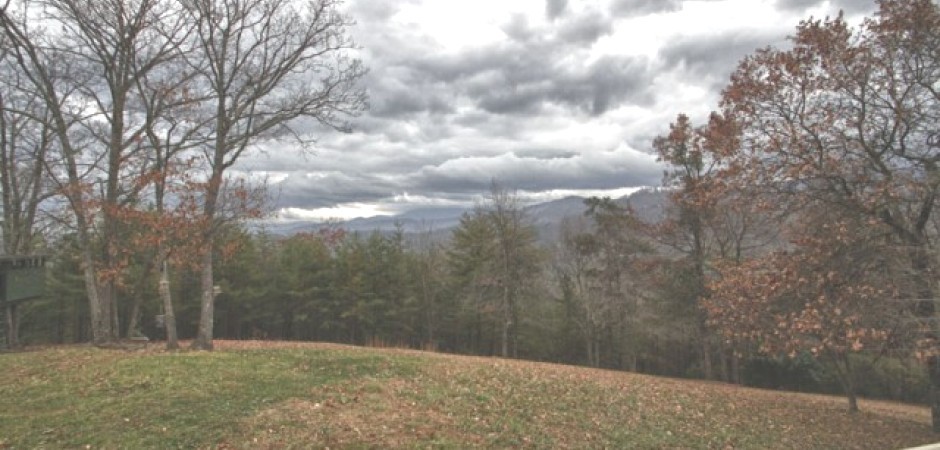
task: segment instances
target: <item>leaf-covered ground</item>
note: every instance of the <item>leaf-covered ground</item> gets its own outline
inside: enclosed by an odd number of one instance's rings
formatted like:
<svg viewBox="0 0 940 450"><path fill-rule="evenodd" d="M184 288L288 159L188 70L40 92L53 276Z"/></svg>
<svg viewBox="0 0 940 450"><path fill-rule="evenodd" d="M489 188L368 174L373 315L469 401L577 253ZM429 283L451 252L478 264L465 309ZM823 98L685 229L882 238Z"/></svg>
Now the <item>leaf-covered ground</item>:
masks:
<svg viewBox="0 0 940 450"><path fill-rule="evenodd" d="M884 402L862 401L860 414L847 414L843 398L755 390L713 383L668 379L558 365L391 350L367 349L319 344L217 341L217 352L165 352L154 346L135 351L102 350L81 346L0 355L0 448L339 448L437 447L625 448L902 448L940 440L930 431L927 408Z"/></svg>

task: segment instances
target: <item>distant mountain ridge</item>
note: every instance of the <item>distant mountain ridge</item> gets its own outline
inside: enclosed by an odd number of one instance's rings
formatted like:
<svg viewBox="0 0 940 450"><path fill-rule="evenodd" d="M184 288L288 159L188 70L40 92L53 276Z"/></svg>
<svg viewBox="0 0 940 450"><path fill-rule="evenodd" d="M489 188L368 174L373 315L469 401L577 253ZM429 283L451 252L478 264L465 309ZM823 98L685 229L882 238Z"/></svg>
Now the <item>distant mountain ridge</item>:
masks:
<svg viewBox="0 0 940 450"><path fill-rule="evenodd" d="M380 216L365 218L358 218L340 222L297 221L280 223L270 222L262 225L266 231L275 235L288 236L303 232L312 232L326 226L343 228L351 232L370 233L374 231L391 232L400 227L407 234L428 232L440 233L457 227L463 214L473 208L447 207L439 208L422 208L411 210L395 216ZM531 205L524 208L527 215L541 231L556 230L566 218L581 216L587 210L584 197L573 196ZM619 204L631 206L645 221L657 221L663 218L667 199L666 193L660 189L650 188L614 200Z"/></svg>

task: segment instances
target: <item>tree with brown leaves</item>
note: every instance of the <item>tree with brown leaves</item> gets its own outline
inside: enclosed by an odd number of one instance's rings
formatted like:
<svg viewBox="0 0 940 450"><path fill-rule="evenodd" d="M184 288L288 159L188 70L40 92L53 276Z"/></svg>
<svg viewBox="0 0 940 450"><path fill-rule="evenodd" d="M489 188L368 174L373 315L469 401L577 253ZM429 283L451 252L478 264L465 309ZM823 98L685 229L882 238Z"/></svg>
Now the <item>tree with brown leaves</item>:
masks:
<svg viewBox="0 0 940 450"><path fill-rule="evenodd" d="M680 114L670 128L670 132L655 139L653 145L660 162L667 164L662 186L668 190L669 203L665 219L648 230L650 237L676 255L670 263L675 276L666 282L674 284L669 290L680 294L679 303L696 324L692 339L700 355L703 374L707 379L715 379L714 354L719 356L721 376L727 381L738 381L738 352L734 348L734 342L716 339L705 324L706 317L697 304L709 295L707 284L709 276L717 263L735 264L775 242L778 228L774 222L776 218L757 207L760 197L747 186L734 186L725 182L722 163L714 154L714 146L722 144L720 131L725 131L714 124L710 127L695 127L687 116Z"/></svg>
<svg viewBox="0 0 940 450"><path fill-rule="evenodd" d="M850 354L866 351L880 354L896 332L900 319L897 298L899 291L893 283L893 247L884 244L884 227L873 226L855 216L836 218L831 210L806 215L791 228L794 238L789 247L744 262L719 266L721 277L709 283L710 296L702 302L710 323L726 340L755 343L762 354L795 357L803 352L831 363L849 401L849 411L857 411L857 378Z"/></svg>
<svg viewBox="0 0 940 450"><path fill-rule="evenodd" d="M840 212L823 225L838 228L841 221L864 222L891 231L886 234L863 235L886 241L904 256L904 270L896 271L900 297L911 300L911 312L922 319L922 338L933 347L924 353L933 389L929 402L932 406L935 430L940 431L940 356L937 351L936 301L938 297L935 233L930 232L940 192L940 132L936 126L940 117L940 6L929 0L881 0L877 14L853 30L842 17L803 21L798 27L790 50L767 48L743 59L722 95L721 114L714 114L708 130L714 157L722 166L722 178L731 185L758 189L781 206L795 211L822 208ZM847 296L850 284L810 281L825 299ZM855 270L847 263L834 272L836 280L845 278L845 271ZM813 238L817 231L805 228L798 242ZM878 290L865 295L881 295Z"/></svg>

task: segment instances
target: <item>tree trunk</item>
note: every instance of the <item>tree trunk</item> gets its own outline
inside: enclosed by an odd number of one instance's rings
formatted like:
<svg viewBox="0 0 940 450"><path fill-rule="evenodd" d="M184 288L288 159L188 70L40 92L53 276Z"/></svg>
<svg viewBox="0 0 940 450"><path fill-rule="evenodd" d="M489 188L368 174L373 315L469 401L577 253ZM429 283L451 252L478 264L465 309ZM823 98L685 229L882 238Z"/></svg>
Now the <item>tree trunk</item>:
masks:
<svg viewBox="0 0 940 450"><path fill-rule="evenodd" d="M133 300L128 318L128 325L125 334L125 338L131 338L139 336L143 334L140 330L140 322L142 299L142 295L139 293L133 296Z"/></svg>
<svg viewBox="0 0 940 450"><path fill-rule="evenodd" d="M701 359L703 371L704 378L711 381L714 377L713 368L711 357L711 347L708 341L707 336L705 336L703 331L703 335L701 337Z"/></svg>
<svg viewBox="0 0 940 450"><path fill-rule="evenodd" d="M423 275L422 286L424 302L425 336L425 350L436 350L435 339L435 318L434 309L435 305L434 299L436 296L433 292L430 286L430 282L427 278L432 276L432 267L426 267Z"/></svg>
<svg viewBox="0 0 940 450"><path fill-rule="evenodd" d="M738 385L742 384L740 372L740 363L741 359L736 351L733 349L730 357L731 359L731 382Z"/></svg>
<svg viewBox="0 0 940 450"><path fill-rule="evenodd" d="M594 342L592 336L588 335L586 341L587 359L588 365L592 367L596 367L594 361L595 361L594 356Z"/></svg>
<svg viewBox="0 0 940 450"><path fill-rule="evenodd" d="M435 342L435 324L433 312L431 311L430 306L426 312L426 350L430 350L433 351L437 349L437 346Z"/></svg>
<svg viewBox="0 0 940 450"><path fill-rule="evenodd" d="M502 282L502 304L503 322L501 332L501 356L505 358L509 357L509 346L512 321L508 281L504 279ZM508 269L506 269L504 264L504 276L508 276Z"/></svg>
<svg viewBox="0 0 940 450"><path fill-rule="evenodd" d="M836 374L847 398L849 411L851 413L856 413L859 411L857 399L855 376L848 354L833 354L832 359Z"/></svg>
<svg viewBox="0 0 940 450"><path fill-rule="evenodd" d="M12 303L7 303L6 308L6 335L7 345L9 349L15 349L21 347L18 338L18 320L17 316L16 305Z"/></svg>
<svg viewBox="0 0 940 450"><path fill-rule="evenodd" d="M510 305L511 322L510 328L510 332L511 354L512 358L518 358L518 325L520 322L519 318L517 317L515 304L514 300Z"/></svg>
<svg viewBox="0 0 940 450"><path fill-rule="evenodd" d="M118 305L118 287L116 283L111 280L108 284L108 289L107 304L110 307L112 324L111 323L113 337L116 342L121 337L120 316Z"/></svg>
<svg viewBox="0 0 940 450"><path fill-rule="evenodd" d="M170 289L170 284L168 270L166 261L164 261L160 273L160 279L158 288L159 294L162 300L164 309L164 324L166 332L166 348L169 350L175 350L180 348L179 346L176 325L175 316Z"/></svg>
<svg viewBox="0 0 940 450"><path fill-rule="evenodd" d="M501 356L505 358L509 356L509 333L511 325L511 321L507 319L503 323L501 335Z"/></svg>
<svg viewBox="0 0 940 450"><path fill-rule="evenodd" d="M940 356L931 356L927 362L927 369L930 386L928 403L931 407L932 423L932 428L935 433L940 433Z"/></svg>
<svg viewBox="0 0 940 450"><path fill-rule="evenodd" d="M855 373L851 365L848 355L844 356L846 371L845 375L846 383L846 394L848 398L849 410L852 413L857 413L859 410L857 398L857 390L855 377Z"/></svg>
<svg viewBox="0 0 940 450"><path fill-rule="evenodd" d="M106 308L103 304L104 300L102 293L98 285L90 247L83 250L83 276L88 297L91 322L92 341L94 345L101 346L114 342L114 337L111 325L110 308Z"/></svg>
<svg viewBox="0 0 940 450"><path fill-rule="evenodd" d="M72 326L71 343L76 343L84 341L85 336L84 325L88 322L85 322L83 315L79 313L81 310L81 300L78 296L73 300L72 309L74 313L72 316Z"/></svg>
<svg viewBox="0 0 940 450"><path fill-rule="evenodd" d="M213 350L213 344L214 301L215 298L213 270L213 257L211 248L208 248L203 256L201 278L201 284L202 296L200 320L197 335L192 343L191 348L199 350Z"/></svg>
<svg viewBox="0 0 940 450"><path fill-rule="evenodd" d="M934 290L930 276L931 270L930 256L928 252L925 238L919 237L909 240L909 255L913 274L916 293L919 297L915 309L916 316L925 320L930 324L927 338L940 338L940 331L935 323L937 318L936 311ZM927 403L931 406L932 428L935 433L940 433L940 357L936 356L928 357L926 368L930 385Z"/></svg>
<svg viewBox="0 0 940 450"><path fill-rule="evenodd" d="M854 414L859 412L859 409L857 399L857 395L855 391L854 387L847 392L848 401L849 405L849 412Z"/></svg>
<svg viewBox="0 0 940 450"><path fill-rule="evenodd" d="M141 320L141 310L144 297L141 293L145 284L153 270L155 265L154 262L158 260L159 256L162 252L158 250L152 258L148 258L148 262L145 266L141 275L141 281L130 291L134 294L128 318L128 324L125 336L129 338L143 335L140 328ZM157 199L158 204L162 202L162 195L158 194ZM163 215L163 207L158 207L158 213Z"/></svg>
<svg viewBox="0 0 940 450"><path fill-rule="evenodd" d="M628 371L635 373L638 371L638 356L636 351L632 351L628 354L627 361L627 367Z"/></svg>
<svg viewBox="0 0 940 450"><path fill-rule="evenodd" d="M731 361L733 357L732 351L731 353L724 343L719 343L718 349L719 363L719 372L722 382L731 383L732 376L730 372Z"/></svg>

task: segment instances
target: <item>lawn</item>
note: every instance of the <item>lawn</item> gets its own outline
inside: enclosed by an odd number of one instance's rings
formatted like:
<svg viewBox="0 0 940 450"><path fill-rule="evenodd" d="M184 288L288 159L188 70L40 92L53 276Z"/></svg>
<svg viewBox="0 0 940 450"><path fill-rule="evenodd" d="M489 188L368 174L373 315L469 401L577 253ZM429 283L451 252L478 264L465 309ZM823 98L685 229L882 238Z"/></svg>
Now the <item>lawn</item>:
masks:
<svg viewBox="0 0 940 450"><path fill-rule="evenodd" d="M940 441L930 430L929 411L923 407L862 400L862 413L848 414L843 398L749 389L721 384L661 378L541 363L317 344L218 341L216 352L166 352L155 346L134 351L102 350L84 346L61 347L0 355L0 448L358 448L417 447L646 448L899 448Z"/></svg>

